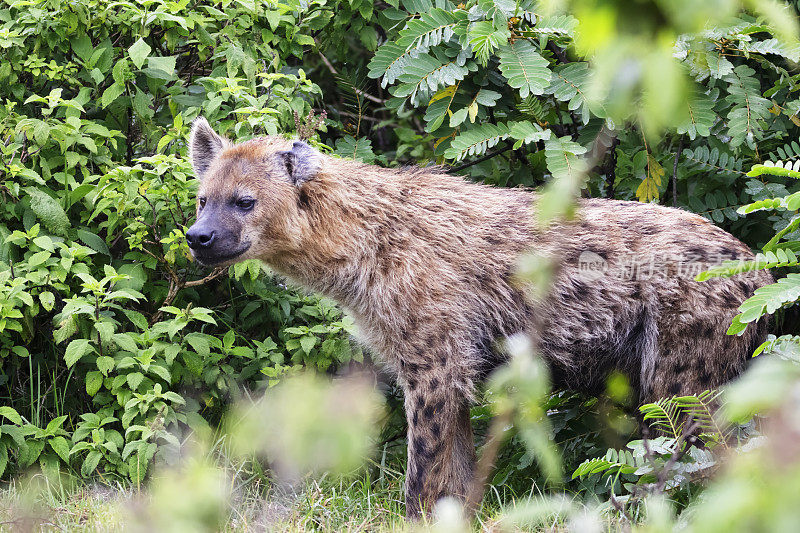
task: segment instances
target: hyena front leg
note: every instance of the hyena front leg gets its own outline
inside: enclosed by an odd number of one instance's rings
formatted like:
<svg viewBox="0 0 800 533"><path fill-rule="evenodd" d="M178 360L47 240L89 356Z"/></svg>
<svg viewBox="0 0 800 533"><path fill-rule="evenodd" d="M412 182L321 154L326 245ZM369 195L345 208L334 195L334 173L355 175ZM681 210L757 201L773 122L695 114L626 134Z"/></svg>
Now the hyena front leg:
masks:
<svg viewBox="0 0 800 533"><path fill-rule="evenodd" d="M416 518L423 512L430 512L437 500L445 496L453 496L465 501L473 479L475 455L470 416L470 402L458 385L458 378L453 378L445 367L416 373L407 379L405 387L405 405L408 424L408 462L406 480L406 505L408 518Z"/></svg>

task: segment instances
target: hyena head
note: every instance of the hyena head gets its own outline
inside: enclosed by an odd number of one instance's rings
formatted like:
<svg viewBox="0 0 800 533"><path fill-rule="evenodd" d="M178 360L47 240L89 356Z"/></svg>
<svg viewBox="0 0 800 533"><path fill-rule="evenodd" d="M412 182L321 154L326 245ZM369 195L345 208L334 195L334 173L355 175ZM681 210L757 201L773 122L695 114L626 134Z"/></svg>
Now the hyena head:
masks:
<svg viewBox="0 0 800 533"><path fill-rule="evenodd" d="M323 156L307 144L278 137L264 137L235 145L215 133L204 118L198 118L193 122L190 140L190 156L196 176L200 182L197 197L197 219L185 235L194 258L203 265L226 266L245 259L257 258L267 261L279 254L290 252L300 244L302 214L300 208L304 184L313 178L319 171Z"/></svg>

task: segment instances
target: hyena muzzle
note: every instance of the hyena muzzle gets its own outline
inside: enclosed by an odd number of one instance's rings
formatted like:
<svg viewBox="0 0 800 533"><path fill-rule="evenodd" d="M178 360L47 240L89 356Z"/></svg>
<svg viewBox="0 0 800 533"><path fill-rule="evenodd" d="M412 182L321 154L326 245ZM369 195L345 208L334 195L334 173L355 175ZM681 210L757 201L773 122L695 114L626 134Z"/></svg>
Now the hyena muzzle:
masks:
<svg viewBox="0 0 800 533"><path fill-rule="evenodd" d="M531 335L551 370L556 385L583 391L601 391L610 372L620 372L628 378L640 402L717 387L741 373L751 352L765 337L765 324L751 325L740 337L725 334L740 302L772 279L764 271L699 283L693 280L698 271L726 259L752 259L750 248L701 217L678 209L634 202L594 199L581 200L577 218L540 230L534 221L534 191L483 186L433 169L387 169L326 156L302 142L267 136L236 145L217 135L203 118L193 124L190 145L192 164L199 180L197 220L185 235L196 261L208 265L225 265L255 257L298 284L336 299L356 320L362 341L393 370L404 390L408 424L407 513L415 517L445 494L465 498L473 479L474 447L469 411L477 383L504 358L493 349L496 339L519 333ZM532 251L559 261L549 294L533 298L514 274L521 256Z"/></svg>

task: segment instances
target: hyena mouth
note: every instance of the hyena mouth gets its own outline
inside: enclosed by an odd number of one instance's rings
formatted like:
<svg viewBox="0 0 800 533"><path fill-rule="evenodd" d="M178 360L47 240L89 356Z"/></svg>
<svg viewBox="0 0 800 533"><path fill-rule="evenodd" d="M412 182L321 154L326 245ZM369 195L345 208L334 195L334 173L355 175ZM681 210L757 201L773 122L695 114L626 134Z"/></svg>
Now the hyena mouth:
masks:
<svg viewBox="0 0 800 533"><path fill-rule="evenodd" d="M192 250L192 254L196 261L202 265L207 266L213 266L233 260L245 253L250 248L251 244L250 242L246 242L234 250L221 250L217 251L207 250Z"/></svg>

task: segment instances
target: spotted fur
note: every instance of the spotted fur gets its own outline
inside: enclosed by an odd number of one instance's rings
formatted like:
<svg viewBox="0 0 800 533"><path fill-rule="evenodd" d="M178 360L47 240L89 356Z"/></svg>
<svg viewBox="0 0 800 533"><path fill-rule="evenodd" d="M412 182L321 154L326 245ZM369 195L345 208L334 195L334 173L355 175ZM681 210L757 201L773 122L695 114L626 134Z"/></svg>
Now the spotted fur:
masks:
<svg viewBox="0 0 800 533"><path fill-rule="evenodd" d="M533 335L559 386L590 392L601 391L610 371L627 374L641 402L676 394L694 393L721 385L741 372L750 353L764 337L764 326L750 327L741 337L724 335L741 301L772 279L763 273L699 283L682 271L687 262L708 266L723 258L753 258L749 248L696 214L651 204L597 199L581 200L578 218L541 231L534 225L534 191L484 186L428 168L386 169L322 155L306 146L271 136L233 145L217 137L203 119L195 123L191 142L193 163L201 180L198 196L218 211L214 217L198 210L198 223L207 228L236 223L219 246L231 250L246 242L250 247L236 258L215 258L213 250L197 256L208 264L226 264L256 257L298 284L336 299L356 320L362 341L393 370L404 390L408 429L407 513L414 517L443 495L467 496L475 457L468 410L479 381L504 358L492 349L495 339L522 332ZM519 258L529 250L560 260L550 295L536 299L514 279ZM251 212L240 213L231 206L244 194L258 199ZM586 256L600 260L604 270L593 273L580 269ZM629 262L645 264L654 272L624 275Z"/></svg>

